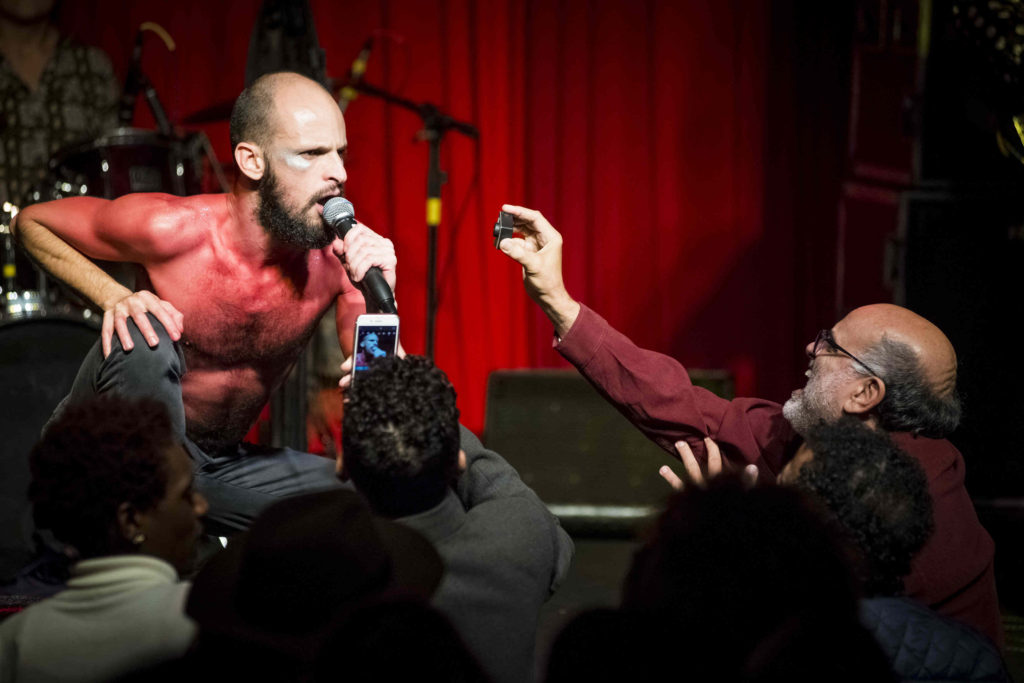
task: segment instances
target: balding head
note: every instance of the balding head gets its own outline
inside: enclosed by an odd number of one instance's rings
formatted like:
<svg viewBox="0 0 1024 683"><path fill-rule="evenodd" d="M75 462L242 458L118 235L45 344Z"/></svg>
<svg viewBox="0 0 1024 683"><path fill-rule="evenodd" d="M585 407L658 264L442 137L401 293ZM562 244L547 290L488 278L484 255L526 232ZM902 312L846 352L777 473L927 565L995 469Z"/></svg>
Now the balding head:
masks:
<svg viewBox="0 0 1024 683"><path fill-rule="evenodd" d="M891 304L875 304L855 309L834 327L835 337L847 340L844 346L851 349L863 349L867 354L885 340L905 345L919 364L924 380L935 393L941 396L948 396L955 390L957 363L955 352L951 343L942 331L928 320L905 308Z"/></svg>
<svg viewBox="0 0 1024 683"><path fill-rule="evenodd" d="M914 312L893 304L875 304L855 309L832 329L835 339L877 374L885 384L885 396L876 409L881 426L891 431L910 431L932 436L944 436L953 430L959 421L960 409L956 394L957 359L952 344L938 327ZM862 375L868 370L861 368Z"/></svg>
<svg viewBox="0 0 1024 683"><path fill-rule="evenodd" d="M240 142L252 142L262 147L266 147L269 139L277 132L283 119L287 119L285 110L292 107L313 104L323 107L338 107L329 93L320 83L294 72L276 72L261 76L246 88L236 100L230 117L230 140L233 151Z"/></svg>

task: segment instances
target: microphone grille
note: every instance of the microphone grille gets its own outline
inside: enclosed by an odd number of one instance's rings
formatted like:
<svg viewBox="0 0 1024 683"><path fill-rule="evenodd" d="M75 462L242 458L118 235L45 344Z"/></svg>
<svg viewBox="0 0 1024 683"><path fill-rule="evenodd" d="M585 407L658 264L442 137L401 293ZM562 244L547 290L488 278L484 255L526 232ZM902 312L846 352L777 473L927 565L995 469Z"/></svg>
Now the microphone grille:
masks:
<svg viewBox="0 0 1024 683"><path fill-rule="evenodd" d="M331 225L335 225L341 220L354 218L354 208L352 203L347 199L340 197L336 197L327 201L324 206L323 217L326 222Z"/></svg>

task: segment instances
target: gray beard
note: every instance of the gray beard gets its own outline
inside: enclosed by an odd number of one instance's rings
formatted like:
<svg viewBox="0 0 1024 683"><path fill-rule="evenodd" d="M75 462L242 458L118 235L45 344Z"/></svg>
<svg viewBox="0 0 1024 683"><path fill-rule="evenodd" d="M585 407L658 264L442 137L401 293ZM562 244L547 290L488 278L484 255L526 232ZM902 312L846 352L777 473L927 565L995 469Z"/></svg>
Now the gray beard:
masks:
<svg viewBox="0 0 1024 683"><path fill-rule="evenodd" d="M303 217L304 211L292 212L280 201L276 178L269 169L260 184L258 190L258 204L255 216L262 227L277 241L305 250L319 250L331 244L336 236L323 220L317 219L315 225L309 223ZM311 208L314 200L305 209Z"/></svg>
<svg viewBox="0 0 1024 683"><path fill-rule="evenodd" d="M784 416L798 434L806 438L811 428L819 422L821 418L817 416L816 412L810 405L808 407L804 394L792 396L784 403L782 411Z"/></svg>
<svg viewBox="0 0 1024 683"><path fill-rule="evenodd" d="M801 392L790 397L783 406L783 414L798 434L805 437L814 428L822 422L833 422L842 415L841 406L836 405L836 386L846 378L839 374L832 375L827 379L823 379L820 375L814 374L812 369L812 374Z"/></svg>

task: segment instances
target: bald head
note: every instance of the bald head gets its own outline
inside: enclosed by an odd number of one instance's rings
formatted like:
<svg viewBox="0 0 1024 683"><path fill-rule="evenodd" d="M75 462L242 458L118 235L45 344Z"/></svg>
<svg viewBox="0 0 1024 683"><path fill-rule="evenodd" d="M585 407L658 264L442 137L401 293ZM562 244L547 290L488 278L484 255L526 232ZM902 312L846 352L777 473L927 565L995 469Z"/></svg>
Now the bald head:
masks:
<svg viewBox="0 0 1024 683"><path fill-rule="evenodd" d="M914 312L893 304L875 304L855 309L832 329L838 343L861 359L885 384L885 393L876 410L881 426L890 431L908 431L934 437L947 436L959 423L960 407L956 392L957 359L952 344L938 327Z"/></svg>
<svg viewBox="0 0 1024 683"><path fill-rule="evenodd" d="M230 140L233 151L240 142L252 142L262 147L266 147L269 139L278 131L283 121L291 121L291 110L298 107L314 106L320 109L337 109L337 104L327 90L320 83L294 72L277 72L260 76L240 94L234 105L230 120Z"/></svg>
<svg viewBox="0 0 1024 683"><path fill-rule="evenodd" d="M836 336L844 339L849 348L863 349L870 354L870 349L876 349L885 339L905 346L917 360L924 380L935 393L941 396L948 396L955 390L957 363L955 352L951 343L939 328L923 317L905 308L891 304L875 304L858 308L845 317L834 329Z"/></svg>

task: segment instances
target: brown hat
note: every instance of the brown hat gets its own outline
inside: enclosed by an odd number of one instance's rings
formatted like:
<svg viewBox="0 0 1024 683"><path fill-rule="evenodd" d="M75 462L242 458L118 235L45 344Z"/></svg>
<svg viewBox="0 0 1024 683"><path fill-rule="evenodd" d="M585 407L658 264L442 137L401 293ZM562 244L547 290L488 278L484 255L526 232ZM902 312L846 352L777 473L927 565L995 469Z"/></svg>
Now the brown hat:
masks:
<svg viewBox="0 0 1024 683"><path fill-rule="evenodd" d="M439 583L444 569L440 558L428 540L412 529L387 519L374 517L361 495L351 491L336 489L284 499L268 507L253 523L248 531L232 539L227 548L209 561L196 577L185 609L204 632L266 645L295 656L310 656L336 615L371 598L395 593L429 599Z"/></svg>

